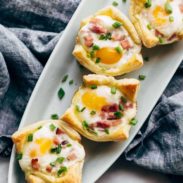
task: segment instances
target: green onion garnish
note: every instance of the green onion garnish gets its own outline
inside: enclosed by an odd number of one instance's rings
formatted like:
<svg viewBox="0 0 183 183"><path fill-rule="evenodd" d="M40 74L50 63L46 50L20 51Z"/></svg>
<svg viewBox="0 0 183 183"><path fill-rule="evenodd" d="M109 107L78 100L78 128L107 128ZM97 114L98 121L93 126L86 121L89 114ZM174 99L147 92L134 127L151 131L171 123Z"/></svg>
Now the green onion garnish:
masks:
<svg viewBox="0 0 183 183"><path fill-rule="evenodd" d="M100 49L101 48L97 45L93 45L92 49L95 51Z"/></svg>
<svg viewBox="0 0 183 183"><path fill-rule="evenodd" d="M16 156L16 158L18 161L22 159L23 155L22 153L17 153Z"/></svg>
<svg viewBox="0 0 183 183"><path fill-rule="evenodd" d="M130 120L130 124L133 126L135 126L138 122L136 118L134 118Z"/></svg>
<svg viewBox="0 0 183 183"><path fill-rule="evenodd" d="M71 85L75 82L72 80L71 80L69 81L69 85Z"/></svg>
<svg viewBox="0 0 183 183"><path fill-rule="evenodd" d="M113 114L119 119L122 117L122 113L118 111Z"/></svg>
<svg viewBox="0 0 183 183"><path fill-rule="evenodd" d="M100 63L101 59L100 58L96 58L95 64L96 63Z"/></svg>
<svg viewBox="0 0 183 183"><path fill-rule="evenodd" d="M96 110L95 112L94 110L90 112L90 115L95 115L96 114Z"/></svg>
<svg viewBox="0 0 183 183"><path fill-rule="evenodd" d="M114 1L113 1L112 5L116 7L117 5L118 7L118 2Z"/></svg>
<svg viewBox="0 0 183 183"><path fill-rule="evenodd" d="M122 112L124 109L124 108L122 104L119 104L119 108Z"/></svg>
<svg viewBox="0 0 183 183"><path fill-rule="evenodd" d="M116 22L111 25L116 29L121 27L123 25L119 22Z"/></svg>
<svg viewBox="0 0 183 183"><path fill-rule="evenodd" d="M169 2L166 2L165 5L165 9L168 14L171 14L173 11L172 7Z"/></svg>
<svg viewBox="0 0 183 183"><path fill-rule="evenodd" d="M85 121L84 122L83 120L82 125L84 129L88 129L89 127L88 123Z"/></svg>
<svg viewBox="0 0 183 183"><path fill-rule="evenodd" d="M53 124L49 124L51 125L49 127L51 131L54 131L56 128L57 127Z"/></svg>
<svg viewBox="0 0 183 183"><path fill-rule="evenodd" d="M90 88L93 89L97 89L97 85L91 85Z"/></svg>
<svg viewBox="0 0 183 183"><path fill-rule="evenodd" d="M163 38L159 37L159 43L161 44L165 43L164 42Z"/></svg>
<svg viewBox="0 0 183 183"><path fill-rule="evenodd" d="M118 47L115 47L115 49L120 55L122 53L122 49L119 45Z"/></svg>
<svg viewBox="0 0 183 183"><path fill-rule="evenodd" d="M65 92L61 87L58 92L58 96L60 100L65 96Z"/></svg>
<svg viewBox="0 0 183 183"><path fill-rule="evenodd" d="M146 0L146 3L144 4L145 8L150 8L152 4L152 1L150 0Z"/></svg>
<svg viewBox="0 0 183 183"><path fill-rule="evenodd" d="M59 118L58 114L52 114L51 117L51 119L55 120L59 119Z"/></svg>
<svg viewBox="0 0 183 183"><path fill-rule="evenodd" d="M66 82L68 78L68 75L65 75L62 80L62 83Z"/></svg>
<svg viewBox="0 0 183 183"><path fill-rule="evenodd" d="M146 76L144 75L139 75L139 80L145 80Z"/></svg>
<svg viewBox="0 0 183 183"><path fill-rule="evenodd" d="M106 134L109 134L109 129L107 128L105 128L104 131Z"/></svg>
<svg viewBox="0 0 183 183"><path fill-rule="evenodd" d="M152 28L151 24L147 24L147 27L150 31Z"/></svg>
<svg viewBox="0 0 183 183"><path fill-rule="evenodd" d="M33 134L29 134L27 138L28 143L29 142L33 141Z"/></svg>
<svg viewBox="0 0 183 183"><path fill-rule="evenodd" d="M58 177L59 176L64 173L67 172L67 167L61 167L57 172Z"/></svg>
<svg viewBox="0 0 183 183"><path fill-rule="evenodd" d="M114 94L112 95L116 94L116 88L115 87L111 87L111 94Z"/></svg>
<svg viewBox="0 0 183 183"><path fill-rule="evenodd" d="M59 147L51 148L50 152L53 153L60 154L62 148L60 144L57 146Z"/></svg>
<svg viewBox="0 0 183 183"><path fill-rule="evenodd" d="M59 164L64 163L62 162L66 159L64 157L60 157L56 159L56 162L61 163Z"/></svg>
<svg viewBox="0 0 183 183"><path fill-rule="evenodd" d="M170 16L169 19L170 22L173 22L174 21L174 17L172 16Z"/></svg>
<svg viewBox="0 0 183 183"><path fill-rule="evenodd" d="M121 96L121 100L123 103L127 103L127 99L123 96Z"/></svg>
<svg viewBox="0 0 183 183"><path fill-rule="evenodd" d="M71 144L67 144L67 147L71 147L73 145Z"/></svg>

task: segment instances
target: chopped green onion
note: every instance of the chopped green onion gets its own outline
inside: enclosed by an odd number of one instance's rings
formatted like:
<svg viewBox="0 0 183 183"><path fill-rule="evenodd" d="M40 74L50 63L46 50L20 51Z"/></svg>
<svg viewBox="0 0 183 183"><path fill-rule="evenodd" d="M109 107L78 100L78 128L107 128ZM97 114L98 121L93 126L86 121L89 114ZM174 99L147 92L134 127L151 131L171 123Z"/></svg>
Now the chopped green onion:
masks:
<svg viewBox="0 0 183 183"><path fill-rule="evenodd" d="M93 58L94 58L95 54L94 50L93 49L90 53L90 57Z"/></svg>
<svg viewBox="0 0 183 183"><path fill-rule="evenodd" d="M29 134L27 138L28 143L29 142L33 141L33 134Z"/></svg>
<svg viewBox="0 0 183 183"><path fill-rule="evenodd" d="M159 43L162 44L163 44L164 41L163 38L159 37Z"/></svg>
<svg viewBox="0 0 183 183"><path fill-rule="evenodd" d="M145 56L147 57L144 57L144 61L148 62L149 61L149 57Z"/></svg>
<svg viewBox="0 0 183 183"><path fill-rule="evenodd" d="M92 49L95 51L100 49L101 48L97 45L93 45Z"/></svg>
<svg viewBox="0 0 183 183"><path fill-rule="evenodd" d="M174 17L172 16L170 16L169 19L170 22L174 22Z"/></svg>
<svg viewBox="0 0 183 183"><path fill-rule="evenodd" d="M62 148L60 144L59 143L58 147L53 148L49 151L52 153L60 154Z"/></svg>
<svg viewBox="0 0 183 183"><path fill-rule="evenodd" d="M100 58L96 58L95 64L96 63L100 63L101 59Z"/></svg>
<svg viewBox="0 0 183 183"><path fill-rule="evenodd" d="M55 120L59 119L59 118L58 114L52 114L51 117L51 119Z"/></svg>
<svg viewBox="0 0 183 183"><path fill-rule="evenodd" d="M118 111L113 114L119 119L122 117L122 113Z"/></svg>
<svg viewBox="0 0 183 183"><path fill-rule="evenodd" d="M106 134L109 134L109 129L107 128L105 128L104 131Z"/></svg>
<svg viewBox="0 0 183 183"><path fill-rule="evenodd" d="M128 1L126 0L122 0L123 3L126 3Z"/></svg>
<svg viewBox="0 0 183 183"><path fill-rule="evenodd" d="M58 96L60 100L65 96L65 92L61 87L58 92Z"/></svg>
<svg viewBox="0 0 183 183"><path fill-rule="evenodd" d="M119 108L122 112L124 109L124 108L122 104L119 104Z"/></svg>
<svg viewBox="0 0 183 183"><path fill-rule="evenodd" d="M118 2L114 1L113 1L112 5L116 7L117 5L118 7Z"/></svg>
<svg viewBox="0 0 183 183"><path fill-rule="evenodd" d="M64 76L62 80L62 83L66 82L68 78L68 74Z"/></svg>
<svg viewBox="0 0 183 183"><path fill-rule="evenodd" d="M119 22L116 22L111 25L116 29L121 27L123 25Z"/></svg>
<svg viewBox="0 0 183 183"><path fill-rule="evenodd" d="M60 157L56 159L56 162L61 163L59 164L64 163L62 162L66 159L64 157Z"/></svg>
<svg viewBox="0 0 183 183"><path fill-rule="evenodd" d="M80 112L80 108L77 104L75 107L75 108L77 112Z"/></svg>
<svg viewBox="0 0 183 183"><path fill-rule="evenodd" d="M111 87L111 94L114 94L112 95L116 94L116 88L115 87Z"/></svg>
<svg viewBox="0 0 183 183"><path fill-rule="evenodd" d="M64 173L67 172L67 167L61 167L57 172L58 177L59 176Z"/></svg>
<svg viewBox="0 0 183 183"><path fill-rule="evenodd" d="M67 147L71 147L73 145L71 144L67 144Z"/></svg>
<svg viewBox="0 0 183 183"><path fill-rule="evenodd" d="M52 162L51 161L50 166L54 167L56 164L56 162Z"/></svg>
<svg viewBox="0 0 183 183"><path fill-rule="evenodd" d="M123 103L127 103L127 99L123 96L121 96L121 100Z"/></svg>
<svg viewBox="0 0 183 183"><path fill-rule="evenodd" d="M152 1L150 0L146 0L146 3L144 4L145 8L150 8L152 4Z"/></svg>
<svg viewBox="0 0 183 183"><path fill-rule="evenodd" d="M90 115L95 115L96 114L96 110L95 112L94 110L90 112Z"/></svg>
<svg viewBox="0 0 183 183"><path fill-rule="evenodd" d="M139 80L145 80L146 76L144 75L139 75Z"/></svg>
<svg viewBox="0 0 183 183"><path fill-rule="evenodd" d="M165 5L165 9L168 14L171 14L173 11L172 7L169 2L166 2Z"/></svg>
<svg viewBox="0 0 183 183"><path fill-rule="evenodd" d="M22 159L23 155L22 153L17 153L16 156L16 158L18 161Z"/></svg>
<svg viewBox="0 0 183 183"><path fill-rule="evenodd" d="M136 118L134 118L130 120L130 124L133 126L135 126L138 122Z"/></svg>
<svg viewBox="0 0 183 183"><path fill-rule="evenodd" d="M100 35L99 40L111 40L111 33L106 33L108 34L103 35L105 34Z"/></svg>
<svg viewBox="0 0 183 183"><path fill-rule="evenodd" d="M57 127L53 124L52 124L49 126L51 131L54 131L56 128Z"/></svg>
<svg viewBox="0 0 183 183"><path fill-rule="evenodd" d="M69 81L69 85L71 85L75 82L72 80L71 80Z"/></svg>
<svg viewBox="0 0 183 183"><path fill-rule="evenodd" d="M83 128L87 130L89 127L88 123L85 121L83 121L82 124Z"/></svg>
<svg viewBox="0 0 183 183"><path fill-rule="evenodd" d="M97 89L97 85L91 85L90 88L93 89Z"/></svg>
<svg viewBox="0 0 183 183"><path fill-rule="evenodd" d="M150 31L152 28L151 24L147 24L147 27Z"/></svg>
<svg viewBox="0 0 183 183"><path fill-rule="evenodd" d="M37 128L38 130L42 128L42 126L40 126Z"/></svg>
<svg viewBox="0 0 183 183"><path fill-rule="evenodd" d="M120 55L122 53L122 49L119 45L118 47L115 47L115 49Z"/></svg>

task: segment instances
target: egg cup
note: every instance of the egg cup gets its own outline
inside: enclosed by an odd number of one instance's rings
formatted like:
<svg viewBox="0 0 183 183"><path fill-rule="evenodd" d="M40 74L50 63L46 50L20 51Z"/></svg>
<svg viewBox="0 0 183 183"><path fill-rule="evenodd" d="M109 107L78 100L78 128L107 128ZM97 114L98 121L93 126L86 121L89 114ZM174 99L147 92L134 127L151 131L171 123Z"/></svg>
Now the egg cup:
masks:
<svg viewBox="0 0 183 183"><path fill-rule="evenodd" d="M100 74L112 76L116 76L133 71L142 67L143 63L143 59L141 53L141 41L134 27L128 18L122 13L117 9L112 6L110 6L97 12L96 14L85 19L81 22L80 29L78 35L76 39L76 44L73 53L78 62L89 70L95 73ZM111 24L105 24L105 22L109 22L110 20ZM102 46L100 49L100 43ZM104 46L107 44L109 46ZM96 44L99 43L99 45Z"/></svg>
<svg viewBox="0 0 183 183"><path fill-rule="evenodd" d="M89 75L83 76L84 83L75 94L73 98L71 107L64 113L61 119L70 124L74 129L87 138L91 140L100 142L111 141L119 141L127 139L129 136L129 132L132 125L134 125L137 121L135 118L137 110L136 99L138 90L140 85L138 80L134 79L123 79L117 80L110 76L98 75L93 74Z"/></svg>
<svg viewBox="0 0 183 183"><path fill-rule="evenodd" d="M145 47L150 48L155 47L153 46L160 45L169 44L179 40L183 40L183 24L182 20L183 16L183 3L182 6L182 11L181 13L178 7L175 11L181 15L177 17L172 16L172 11L171 3L174 1L166 1L164 5L164 6L157 5L156 9L152 11L153 13L154 19L157 21L153 21L148 18L148 13L150 13L150 10L154 2L155 1L143 0L131 0L130 3L130 10L129 12L131 20L137 31L137 32L141 39ZM171 30L174 26L174 21L180 20L179 21L180 25L174 33L170 35L166 35L166 37L160 30L162 26L162 30L163 28L163 24L168 21L167 25ZM157 29L159 26L159 30Z"/></svg>
<svg viewBox="0 0 183 183"><path fill-rule="evenodd" d="M25 174L25 178L28 183L61 183L65 182L70 183L80 183L81 181L82 169L84 161L84 150L80 142L80 135L75 131L66 123L60 120L48 120L36 123L16 132L12 135L12 139L16 147L17 159L21 167ZM75 146L81 150L82 154L80 158L76 157L75 152ZM62 153L63 151L69 154L63 155ZM66 157L64 156L69 155Z"/></svg>

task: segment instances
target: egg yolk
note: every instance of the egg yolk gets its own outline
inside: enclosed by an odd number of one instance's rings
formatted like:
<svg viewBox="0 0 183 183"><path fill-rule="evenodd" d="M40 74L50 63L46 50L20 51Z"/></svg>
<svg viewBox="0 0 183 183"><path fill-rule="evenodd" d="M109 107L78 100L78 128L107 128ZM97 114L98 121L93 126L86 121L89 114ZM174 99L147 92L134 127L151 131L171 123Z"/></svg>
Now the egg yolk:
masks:
<svg viewBox="0 0 183 183"><path fill-rule="evenodd" d="M43 155L47 153L50 149L52 144L52 140L50 139L42 138L38 138L40 139L36 139L35 142L35 143L39 145L40 150L40 154Z"/></svg>
<svg viewBox="0 0 183 183"><path fill-rule="evenodd" d="M36 149L32 149L30 152L30 157L33 158L37 157L38 154L37 153Z"/></svg>
<svg viewBox="0 0 183 183"><path fill-rule="evenodd" d="M166 23L167 22L167 18L168 14L166 13L165 8L164 8L160 6L156 6L156 7L153 11L153 15L155 20L154 21L154 22L156 26L160 26Z"/></svg>
<svg viewBox="0 0 183 183"><path fill-rule="evenodd" d="M114 64L118 62L121 58L122 57L122 53L118 53L114 48L105 47L100 49L96 52L96 57L99 58L100 58L101 63L108 64Z"/></svg>
<svg viewBox="0 0 183 183"><path fill-rule="evenodd" d="M84 93L82 97L82 101L85 106L90 109L98 111L102 109L101 108L105 105L107 105L107 102L105 97L99 96L94 92L88 91Z"/></svg>

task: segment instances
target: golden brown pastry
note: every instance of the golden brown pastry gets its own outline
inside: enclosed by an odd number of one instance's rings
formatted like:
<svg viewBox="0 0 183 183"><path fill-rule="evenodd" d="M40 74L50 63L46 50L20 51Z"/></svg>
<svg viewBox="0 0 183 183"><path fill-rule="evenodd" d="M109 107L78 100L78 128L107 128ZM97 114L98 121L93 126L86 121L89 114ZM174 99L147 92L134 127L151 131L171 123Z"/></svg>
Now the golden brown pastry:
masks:
<svg viewBox="0 0 183 183"><path fill-rule="evenodd" d="M136 31L134 27L127 17L123 14L117 9L111 6L110 6L99 11L94 15L88 18L84 19L81 23L80 29L76 40L76 44L74 49L73 54L79 62L82 65L91 71L98 74L102 74L106 75L115 76L130 72L139 68L143 65L143 60L141 54L141 42Z"/></svg>
<svg viewBox="0 0 183 183"><path fill-rule="evenodd" d="M80 143L80 135L70 127L66 122L60 121L49 120L47 121L42 121L27 127L14 133L12 137L13 141L16 146L17 158L19 162L21 169L24 171L26 180L29 183L80 183L81 181L82 169L84 160L85 152L82 145Z"/></svg>
<svg viewBox="0 0 183 183"><path fill-rule="evenodd" d="M61 118L68 123L73 126L73 128L87 138L96 141L118 141L123 140L128 138L131 125L133 125L137 122L135 118L137 110L136 102L136 98L139 87L139 81L135 79L123 79L117 80L110 76L97 75L93 74L91 75L83 76L84 84L76 93L72 101L72 105L65 113Z"/></svg>
<svg viewBox="0 0 183 183"><path fill-rule="evenodd" d="M134 25L144 45L149 48L162 44L167 44L183 39L183 1L181 0L131 0L130 11L130 15L132 22Z"/></svg>

